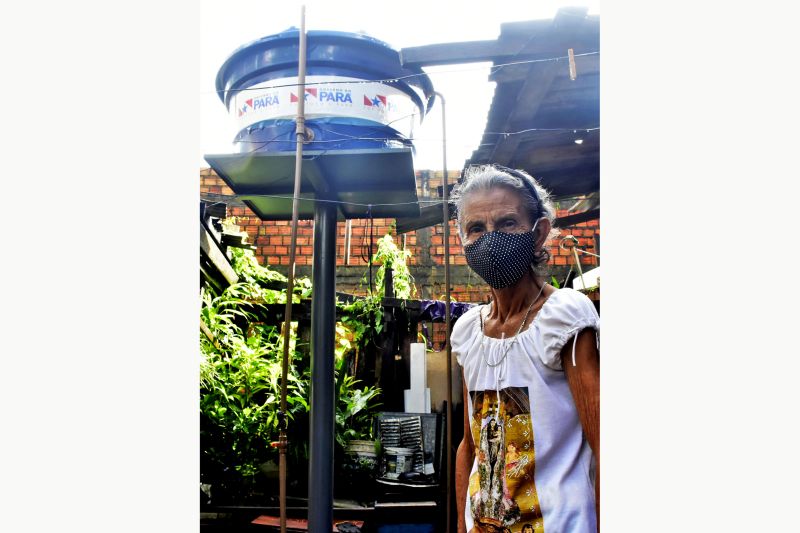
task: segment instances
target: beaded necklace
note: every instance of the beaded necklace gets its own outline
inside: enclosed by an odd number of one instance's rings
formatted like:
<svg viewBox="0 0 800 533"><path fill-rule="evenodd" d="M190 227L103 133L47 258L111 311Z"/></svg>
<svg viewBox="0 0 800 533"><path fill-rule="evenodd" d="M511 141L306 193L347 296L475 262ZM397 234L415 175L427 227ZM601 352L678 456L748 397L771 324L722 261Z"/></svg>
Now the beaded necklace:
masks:
<svg viewBox="0 0 800 533"><path fill-rule="evenodd" d="M505 349L501 358L495 362L491 362L486 358L485 343L487 337L484 331L483 318L482 313L479 312L481 335L482 333L481 344L481 352L485 363L490 367L496 367L501 364L508 354L510 350L517 341L519 335L526 322L533 305L538 301L542 293L546 283L543 283L538 293L529 306L518 329L511 342ZM505 334L502 332L501 337L502 345L505 346Z"/></svg>

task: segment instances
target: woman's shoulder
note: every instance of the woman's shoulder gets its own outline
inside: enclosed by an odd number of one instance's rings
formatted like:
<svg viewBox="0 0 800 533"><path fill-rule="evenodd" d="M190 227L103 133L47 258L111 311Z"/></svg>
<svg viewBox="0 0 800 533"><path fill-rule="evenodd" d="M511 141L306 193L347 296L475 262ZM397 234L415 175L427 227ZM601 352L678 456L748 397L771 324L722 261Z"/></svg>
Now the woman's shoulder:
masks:
<svg viewBox="0 0 800 533"><path fill-rule="evenodd" d="M553 292L543 306L536 318L536 323L540 332L545 339L555 339L556 346L577 330L586 327L593 327L599 330L599 315L592 301L584 294L576 290L568 288L562 288Z"/></svg>
<svg viewBox="0 0 800 533"><path fill-rule="evenodd" d="M475 305L458 318L452 328L450 339L451 350L456 354L457 361L462 365L462 353L471 345L471 341L475 339L480 333L480 323L479 314L484 305Z"/></svg>
<svg viewBox="0 0 800 533"><path fill-rule="evenodd" d="M584 294L576 290L568 288L562 288L553 292L541 310L536 320L538 332L543 343L542 362L547 366L555 370L561 370L560 351L566 342L584 328L592 328L599 331L600 327L599 315L592 301Z"/></svg>
<svg viewBox="0 0 800 533"><path fill-rule="evenodd" d="M471 331L476 327L480 328L479 321L479 316L480 310L485 306L481 305L475 305L462 314L455 322L452 329L453 336L459 335L459 336Z"/></svg>
<svg viewBox="0 0 800 533"><path fill-rule="evenodd" d="M596 309L592 301L586 295L579 291L571 288L561 288L554 291L550 296L542 309L544 315L555 316L568 315L566 316L585 315L597 315Z"/></svg>

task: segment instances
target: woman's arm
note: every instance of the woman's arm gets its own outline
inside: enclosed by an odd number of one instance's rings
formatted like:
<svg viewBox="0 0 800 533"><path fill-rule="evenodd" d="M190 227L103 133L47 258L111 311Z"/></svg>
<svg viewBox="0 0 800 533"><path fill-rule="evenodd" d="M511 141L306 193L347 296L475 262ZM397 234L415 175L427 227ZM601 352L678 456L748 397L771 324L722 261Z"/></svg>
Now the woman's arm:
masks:
<svg viewBox="0 0 800 533"><path fill-rule="evenodd" d="M469 479L471 468L474 461L474 450L470 425L469 403L468 402L466 380L464 380L463 390L464 398L463 402L464 418L464 436L457 450L455 466L455 480L456 500L458 516L457 525L459 533L466 533L466 527L464 518Z"/></svg>
<svg viewBox="0 0 800 533"><path fill-rule="evenodd" d="M594 331L590 329L585 329L577 335L577 344L575 348L575 367L572 361L573 340L568 341L561 350L562 363L584 433L595 457L596 469L595 489L597 521L599 532L600 496L600 452L599 429L600 401L600 381L599 354L597 349Z"/></svg>

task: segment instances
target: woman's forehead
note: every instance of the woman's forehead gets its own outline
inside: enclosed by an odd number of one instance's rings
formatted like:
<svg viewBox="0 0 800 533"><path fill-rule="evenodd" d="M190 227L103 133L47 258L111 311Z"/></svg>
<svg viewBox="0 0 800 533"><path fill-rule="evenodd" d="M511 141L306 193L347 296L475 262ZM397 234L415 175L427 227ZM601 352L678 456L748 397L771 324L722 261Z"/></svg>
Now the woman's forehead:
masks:
<svg viewBox="0 0 800 533"><path fill-rule="evenodd" d="M475 216L484 216L494 214L525 213L521 195L506 187L495 187L490 189L478 190L473 192L464 198L463 206L464 216L468 218Z"/></svg>

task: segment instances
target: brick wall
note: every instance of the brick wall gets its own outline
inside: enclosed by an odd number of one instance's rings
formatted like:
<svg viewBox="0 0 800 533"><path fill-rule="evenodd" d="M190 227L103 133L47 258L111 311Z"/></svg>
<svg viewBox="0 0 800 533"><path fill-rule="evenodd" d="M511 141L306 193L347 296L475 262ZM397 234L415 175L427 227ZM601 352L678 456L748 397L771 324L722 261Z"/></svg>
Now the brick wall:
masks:
<svg viewBox="0 0 800 533"><path fill-rule="evenodd" d="M235 197L232 190L209 168L200 171L201 199L226 202L228 215L236 218L236 222L248 235L248 241L255 246L259 261L285 273L289 261L290 221L262 221L245 205ZM410 263L420 299L439 299L445 294L444 279L444 232L441 224L397 236L392 229L394 219L373 219L374 242L388 232L392 233L398 246L404 245L412 254ZM353 219L351 223L350 256L346 258L345 243L346 223L340 221L337 226L337 291L363 295L367 290L367 284L361 282L368 274L369 219ZM465 302L486 302L490 294L488 287L467 265L462 250L455 221L450 221L451 295L455 300ZM311 275L313 247L313 220L301 220L298 224L298 237L296 253L298 276ZM417 171L418 194L420 198L440 198L439 188L442 183L442 171ZM594 252L594 235L599 233L599 220L594 220L562 229L561 236L573 234L581 245ZM561 283L566 275L573 260L570 251L560 250L557 240L550 245L551 258L548 269ZM583 269L587 270L597 265L596 257L580 254ZM558 217L573 214L561 207L557 212ZM454 183L459 172L450 172L449 183Z"/></svg>

